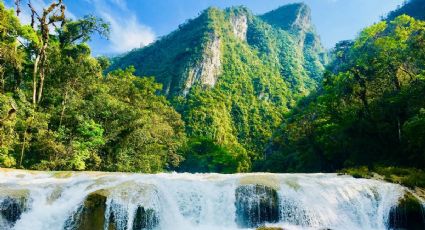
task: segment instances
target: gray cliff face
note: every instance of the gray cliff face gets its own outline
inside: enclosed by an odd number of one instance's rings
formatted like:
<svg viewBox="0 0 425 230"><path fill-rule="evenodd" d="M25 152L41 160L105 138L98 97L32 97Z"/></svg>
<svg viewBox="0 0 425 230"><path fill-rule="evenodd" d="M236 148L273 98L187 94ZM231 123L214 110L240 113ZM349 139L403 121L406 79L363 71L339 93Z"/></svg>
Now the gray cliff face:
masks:
<svg viewBox="0 0 425 230"><path fill-rule="evenodd" d="M301 33L305 33L311 31L313 28L311 21L311 12L310 8L306 5L304 4L300 4L300 5L296 12L296 15L292 23L290 23L290 29L291 31Z"/></svg>
<svg viewBox="0 0 425 230"><path fill-rule="evenodd" d="M239 39L246 41L247 37L248 23L248 19L246 15L241 14L239 15L233 15L230 17L230 21L234 35Z"/></svg>
<svg viewBox="0 0 425 230"><path fill-rule="evenodd" d="M206 88L211 88L215 86L218 79L221 73L222 65L222 53L221 49L222 41L219 36L217 31L212 31L210 36L202 52L202 56L199 61L194 64L189 66L186 77L182 77L184 87L182 93L185 97L194 85L198 84ZM236 13L231 15L227 20L230 26L231 30L236 38L242 41L246 41L247 37L248 25L248 16L244 13Z"/></svg>
<svg viewBox="0 0 425 230"><path fill-rule="evenodd" d="M183 95L187 95L193 85L198 83L203 86L210 87L214 87L220 74L221 70L221 41L219 37L214 33L212 32L210 40L205 47L201 60L196 64L194 66L190 67L187 74L187 78L182 78L185 80L183 92L182 91Z"/></svg>

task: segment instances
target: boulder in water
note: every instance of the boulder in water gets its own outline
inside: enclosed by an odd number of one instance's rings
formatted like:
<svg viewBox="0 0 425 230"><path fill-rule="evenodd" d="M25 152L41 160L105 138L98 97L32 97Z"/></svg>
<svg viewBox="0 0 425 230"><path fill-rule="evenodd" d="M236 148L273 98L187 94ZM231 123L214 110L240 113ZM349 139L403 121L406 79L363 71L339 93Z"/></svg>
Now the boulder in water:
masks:
<svg viewBox="0 0 425 230"><path fill-rule="evenodd" d="M236 190L236 221L239 226L245 228L251 228L258 227L267 223L275 223L279 221L279 208L278 195L276 190L270 187L262 185L243 185L239 186Z"/></svg>
<svg viewBox="0 0 425 230"><path fill-rule="evenodd" d="M159 223L159 219L158 214L155 210L151 209L146 209L142 207L139 206L136 211L133 223L133 230L147 230L154 229Z"/></svg>
<svg viewBox="0 0 425 230"><path fill-rule="evenodd" d="M77 212L66 222L65 227L66 230L103 230L106 226L108 230L127 229L128 221L128 215L126 207L113 201L108 205L107 201L109 192L105 190L99 190L87 196L84 202ZM133 223L133 230L149 230L155 228L159 223L158 213L154 209L149 209L139 206L136 211Z"/></svg>
<svg viewBox="0 0 425 230"><path fill-rule="evenodd" d="M425 229L425 212L422 205L418 199L410 193L406 193L404 197L400 199L397 205L391 209L389 217L389 229L417 230L421 230Z"/></svg>
<svg viewBox="0 0 425 230"><path fill-rule="evenodd" d="M93 230L97 229L101 230L104 229L105 224L106 220L105 217L105 213L107 209L107 203L106 205L107 197L107 192L103 190L100 190L93 193L89 194L86 198L84 202L75 215L70 218L65 225L65 229L74 230ZM109 229L113 230L116 228L111 228Z"/></svg>
<svg viewBox="0 0 425 230"><path fill-rule="evenodd" d="M15 224L17 220L19 220L22 214L27 208L28 194L28 190L2 190L0 193L0 228L6 228L4 229L10 228Z"/></svg>

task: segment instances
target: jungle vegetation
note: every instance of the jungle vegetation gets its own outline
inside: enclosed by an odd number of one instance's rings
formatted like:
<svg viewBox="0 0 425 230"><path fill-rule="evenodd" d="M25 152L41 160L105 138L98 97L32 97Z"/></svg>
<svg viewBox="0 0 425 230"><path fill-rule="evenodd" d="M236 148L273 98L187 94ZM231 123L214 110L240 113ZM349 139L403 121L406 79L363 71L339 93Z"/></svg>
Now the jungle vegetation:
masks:
<svg viewBox="0 0 425 230"><path fill-rule="evenodd" d="M46 170L97 170L153 173L173 170L192 172L218 172L227 173L257 171L284 172L333 172L346 168L367 167L363 172L373 169L387 173L386 167L404 167L420 173L425 163L425 22L404 8L392 12L388 18L363 30L354 41L341 41L326 55L312 26L279 20L282 13L295 12L296 18L301 15L309 18L309 11L302 5L290 5L257 17L244 7L237 7L224 10L210 8L172 33L149 46L112 59L93 56L87 43L93 35L108 38L110 25L103 20L90 15L72 21L66 17L64 2L58 0L40 13L30 7L34 17L31 25L22 25L16 15L24 5L9 10L0 1L0 167ZM221 72L213 88L194 83L184 95L183 75L205 55L205 50L215 37L220 38ZM230 20L239 15L246 15L248 26L245 41L234 36Z"/></svg>

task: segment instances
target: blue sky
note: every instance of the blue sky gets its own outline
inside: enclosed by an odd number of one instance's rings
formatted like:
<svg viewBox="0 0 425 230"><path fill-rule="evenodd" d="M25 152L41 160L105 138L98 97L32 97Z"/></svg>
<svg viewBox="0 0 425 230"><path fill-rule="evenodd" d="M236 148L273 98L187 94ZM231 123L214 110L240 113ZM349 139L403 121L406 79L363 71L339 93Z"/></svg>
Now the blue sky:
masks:
<svg viewBox="0 0 425 230"><path fill-rule="evenodd" d="M188 19L196 17L200 12L210 6L214 6L223 8L231 6L244 5L251 9L256 14L262 14L285 4L301 1L287 0L64 0L68 8L68 17L77 18L89 14L100 16L111 23L112 32L109 41L96 38L90 42L94 55L122 53L141 46L149 44L159 37L168 34ZM388 12L402 4L403 0L303 0L311 7L313 21L325 47L330 49L338 40L353 39L361 29L376 22ZM32 0L32 2L40 8L50 0ZM29 22L29 16L27 12L22 12L21 19L25 22ZM12 6L13 0L6 0L6 5ZM24 3L28 0L20 0Z"/></svg>

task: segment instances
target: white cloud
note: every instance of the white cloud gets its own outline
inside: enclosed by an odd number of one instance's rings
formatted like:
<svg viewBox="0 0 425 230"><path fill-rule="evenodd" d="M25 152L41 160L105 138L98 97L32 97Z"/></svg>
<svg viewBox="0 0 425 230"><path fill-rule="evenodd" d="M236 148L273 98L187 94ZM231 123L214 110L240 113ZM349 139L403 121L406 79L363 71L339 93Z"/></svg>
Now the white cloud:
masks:
<svg viewBox="0 0 425 230"><path fill-rule="evenodd" d="M125 21L121 18L115 18L110 15L103 13L102 15L105 19L110 22L111 28L111 32L110 37L111 45L110 49L114 52L125 52L130 50L136 48L142 47L149 44L153 42L155 38L155 35L151 28L139 23L135 15L130 16L125 18Z"/></svg>
<svg viewBox="0 0 425 230"><path fill-rule="evenodd" d="M100 16L110 23L111 27L110 42L109 52L125 52L135 48L139 48L147 45L151 43L155 40L155 34L151 28L139 22L135 13L129 10L124 0L111 0L107 1L103 0L86 0L91 3L92 3L99 15Z"/></svg>

